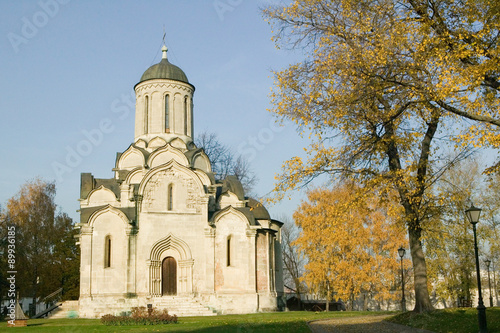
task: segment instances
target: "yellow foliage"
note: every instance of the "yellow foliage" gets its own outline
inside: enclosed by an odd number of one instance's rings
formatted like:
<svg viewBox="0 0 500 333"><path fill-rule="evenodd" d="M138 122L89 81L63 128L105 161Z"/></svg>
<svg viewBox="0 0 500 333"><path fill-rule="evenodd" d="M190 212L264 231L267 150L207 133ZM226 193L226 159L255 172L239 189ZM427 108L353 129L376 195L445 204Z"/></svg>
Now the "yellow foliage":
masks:
<svg viewBox="0 0 500 333"><path fill-rule="evenodd" d="M288 191L310 182L315 176L327 173L356 181L364 187L374 186L396 191L408 229L415 274L416 306L417 311L432 310L427 288L427 273L421 238L426 223L446 199L439 193L430 190L442 173L453 164L451 156L460 156L470 147L486 147L500 148L500 59L499 55L500 3L494 0L459 2L451 0L439 1L439 7L424 1L295 0L290 5L271 7L264 12L277 33L274 39L277 43L303 48L307 59L275 73L276 85L271 94L272 110L281 120L289 120L298 125L302 135L309 134L313 139L305 158L295 158L285 163L283 172L278 176L274 192L278 201Z"/></svg>
<svg viewBox="0 0 500 333"><path fill-rule="evenodd" d="M311 289L320 292L325 292L325 286L339 298L346 300L365 292L378 300L393 299L394 295L389 292L394 286L394 280L398 273L397 249L401 246L407 247L404 225L389 215L398 206L393 197L382 200L374 190L367 191L350 184L342 184L331 189L321 188L309 191L307 201L303 202L294 214L294 221L303 231L295 243L308 259L304 280Z"/></svg>

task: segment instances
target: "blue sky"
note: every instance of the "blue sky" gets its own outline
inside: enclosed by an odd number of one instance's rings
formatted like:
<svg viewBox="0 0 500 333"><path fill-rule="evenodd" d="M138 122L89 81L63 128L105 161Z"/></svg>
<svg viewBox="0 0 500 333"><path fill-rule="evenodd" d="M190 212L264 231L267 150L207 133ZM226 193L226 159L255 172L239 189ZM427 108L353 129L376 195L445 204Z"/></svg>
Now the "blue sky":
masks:
<svg viewBox="0 0 500 333"><path fill-rule="evenodd" d="M195 134L203 131L216 132L222 142L249 157L259 179L255 192L261 196L271 190L275 174L286 159L301 154L307 142L299 138L294 125L288 124L278 130L269 111L269 95L273 82L272 69L277 70L301 59L301 54L277 49L271 39L271 28L262 17L260 8L280 2L245 0L98 1L57 0L25 1L0 1L0 87L2 94L0 101L0 131L3 143L0 147L0 202L3 206L26 180L36 177L57 181L57 205L78 221L80 172L92 172L96 178L111 178L117 152L122 152L132 143L134 135L134 109L130 105L133 95L133 87L147 68L160 60L163 30L165 26L170 61L184 70L189 80L196 88L194 99ZM292 198L269 208L273 215L291 214L304 195L295 194ZM100 131L91 143L88 135Z"/></svg>

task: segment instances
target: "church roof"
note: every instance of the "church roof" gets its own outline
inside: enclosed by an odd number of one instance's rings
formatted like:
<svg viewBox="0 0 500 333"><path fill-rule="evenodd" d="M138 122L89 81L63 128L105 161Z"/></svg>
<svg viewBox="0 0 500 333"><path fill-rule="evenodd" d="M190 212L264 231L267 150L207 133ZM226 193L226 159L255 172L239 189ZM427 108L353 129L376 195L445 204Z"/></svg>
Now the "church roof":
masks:
<svg viewBox="0 0 500 333"><path fill-rule="evenodd" d="M186 83L189 83L186 74L178 67L170 63L167 58L166 54L167 48L164 46L162 49L163 53L162 60L158 63L148 68L144 73L141 78L139 82L140 83L144 81L155 79L167 79L174 80Z"/></svg>
<svg viewBox="0 0 500 333"><path fill-rule="evenodd" d="M223 181L222 192L223 193L229 190L232 192L237 196L239 200L244 200L245 198L244 194L244 190L241 183L236 176L232 175L228 175Z"/></svg>
<svg viewBox="0 0 500 333"><path fill-rule="evenodd" d="M248 205L253 214L255 218L255 219L262 220L270 220L271 218L269 213L267 209L264 207L262 203L252 198L248 198Z"/></svg>

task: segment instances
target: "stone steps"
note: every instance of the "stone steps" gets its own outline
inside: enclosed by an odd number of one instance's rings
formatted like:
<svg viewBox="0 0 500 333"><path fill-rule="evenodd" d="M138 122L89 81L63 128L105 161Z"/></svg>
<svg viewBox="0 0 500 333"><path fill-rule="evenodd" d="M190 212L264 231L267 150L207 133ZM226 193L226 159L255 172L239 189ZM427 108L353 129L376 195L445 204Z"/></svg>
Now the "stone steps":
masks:
<svg viewBox="0 0 500 333"><path fill-rule="evenodd" d="M153 305L154 308L160 310L167 309L169 314L179 316L177 317L198 316L214 316L218 314L194 298L171 296L169 297L160 297L149 300L148 303ZM110 313L120 313L120 306L115 306L108 304L95 305L94 312L97 318L100 318L102 315ZM142 305L146 307L146 304Z"/></svg>
<svg viewBox="0 0 500 333"><path fill-rule="evenodd" d="M214 316L218 314L212 310L195 299L186 297L166 296L168 297L164 297L152 299L151 304L153 304L153 307L159 309L159 310L166 309L168 310L169 314L174 314L180 317L191 316Z"/></svg>
<svg viewBox="0 0 500 333"><path fill-rule="evenodd" d="M61 303L60 303L59 307L53 311L49 314L48 319L52 319L71 318L77 316L78 312L78 301L65 301Z"/></svg>

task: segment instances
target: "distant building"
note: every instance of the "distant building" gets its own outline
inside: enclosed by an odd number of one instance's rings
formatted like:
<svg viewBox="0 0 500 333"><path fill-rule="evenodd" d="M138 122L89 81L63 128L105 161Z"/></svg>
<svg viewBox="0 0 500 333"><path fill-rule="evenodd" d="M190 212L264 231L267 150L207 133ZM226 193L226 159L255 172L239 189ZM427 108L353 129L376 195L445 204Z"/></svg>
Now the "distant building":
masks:
<svg viewBox="0 0 500 333"><path fill-rule="evenodd" d="M193 143L193 94L195 89L182 70L167 60L167 50L164 46L162 60L146 70L135 87L136 98L135 141L122 153L118 153L112 179L99 179L88 173L82 173L81 178L79 241L81 249L81 266L79 312L81 317L97 317L104 314L128 311L133 307L151 305L157 308L165 308L178 315L207 315L217 313L244 313L279 310L283 293L280 235L281 222L272 219L266 209L256 200L246 197L241 184L236 177L230 176L222 181L216 181L207 155Z"/></svg>

